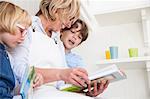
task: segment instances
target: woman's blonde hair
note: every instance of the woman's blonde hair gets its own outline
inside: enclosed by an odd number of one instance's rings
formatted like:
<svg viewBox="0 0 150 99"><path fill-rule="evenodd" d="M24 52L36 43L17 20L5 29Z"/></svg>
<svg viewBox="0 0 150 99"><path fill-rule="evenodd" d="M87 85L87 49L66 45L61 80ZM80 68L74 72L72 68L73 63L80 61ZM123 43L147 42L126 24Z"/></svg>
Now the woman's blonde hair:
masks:
<svg viewBox="0 0 150 99"><path fill-rule="evenodd" d="M0 32L7 32L13 34L15 34L16 30L17 24L22 24L28 27L29 26L31 25L31 18L27 12L28 11L26 11L15 5L9 2L4 1L0 1Z"/></svg>
<svg viewBox="0 0 150 99"><path fill-rule="evenodd" d="M38 13L36 14L38 15L42 14L48 19L50 19L54 21L56 20L55 13L59 8L61 11L61 13L59 13L59 16L61 16L61 19L69 19L67 18L71 19L75 19L75 20L79 17L80 13L80 7L79 0L42 0L40 4L40 9Z"/></svg>

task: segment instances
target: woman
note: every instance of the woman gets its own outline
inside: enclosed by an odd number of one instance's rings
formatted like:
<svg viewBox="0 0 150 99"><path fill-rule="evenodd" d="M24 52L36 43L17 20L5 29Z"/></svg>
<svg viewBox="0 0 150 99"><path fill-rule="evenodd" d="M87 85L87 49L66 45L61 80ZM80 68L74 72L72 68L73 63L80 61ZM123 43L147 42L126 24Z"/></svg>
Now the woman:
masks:
<svg viewBox="0 0 150 99"><path fill-rule="evenodd" d="M44 79L44 83L51 82L55 81L62 80L66 82L71 83L78 86L85 86L86 83L90 83L89 82L86 70L82 69L83 68L66 69L58 69L57 67L52 69L42 69L41 67L45 67L43 66L45 65L49 65L48 67L58 66L60 68L59 65L65 64L65 60L63 60L63 52L62 54L59 48L58 50L58 45L56 45L54 40L51 38L49 37L52 35L52 31L56 32L65 27L69 27L68 28L76 21L79 16L79 1L77 0L42 0L40 4L40 10L38 11L37 16L33 17L33 20L32 18L33 23L29 30L25 40L22 44L12 52L12 54L16 61L15 64L22 67L22 69L17 71L19 72L17 73L23 74L24 70L24 68L28 65L32 65L30 64L29 63L29 51L31 50L30 59L33 61L30 61L30 63L33 62L33 66L35 64L37 65L35 66L40 68L36 68L36 72L40 73L43 75ZM37 57L33 55L40 55L41 53L40 51L45 52L48 50L46 49L40 50L43 43L37 45L34 43L38 43L35 41L41 41L47 44L43 44L50 47L47 48L51 50L51 46L55 52L52 52L58 55L52 56L55 54L53 54L49 56L47 55L48 53L44 54L49 57L51 61L54 58L58 60L59 59L58 63L57 64L55 60L55 63L51 62L47 64L45 61L45 59L41 61L42 62L38 64L36 60L35 63L33 60L35 60L41 56ZM33 50L33 49L37 47L39 49ZM23 76L19 79L22 81ZM45 42L50 42L49 45ZM45 63L45 64L43 64L40 66L41 63ZM29 47L31 47L32 48L30 50ZM26 64L23 63L26 61ZM33 44L34 46L33 48L32 46ZM41 57L44 58L45 56ZM62 68L64 68L63 65ZM31 42L31 46L30 45Z"/></svg>

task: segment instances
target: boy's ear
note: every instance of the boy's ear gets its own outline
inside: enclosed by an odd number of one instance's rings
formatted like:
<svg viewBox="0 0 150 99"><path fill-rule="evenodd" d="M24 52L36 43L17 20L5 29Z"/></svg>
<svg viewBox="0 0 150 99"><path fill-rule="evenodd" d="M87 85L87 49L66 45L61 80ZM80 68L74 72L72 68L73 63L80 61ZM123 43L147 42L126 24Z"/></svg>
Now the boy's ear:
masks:
<svg viewBox="0 0 150 99"><path fill-rule="evenodd" d="M61 32L60 30L60 36L64 35L63 34L62 30Z"/></svg>
<svg viewBox="0 0 150 99"><path fill-rule="evenodd" d="M62 37L63 33L64 32L60 32L60 39Z"/></svg>

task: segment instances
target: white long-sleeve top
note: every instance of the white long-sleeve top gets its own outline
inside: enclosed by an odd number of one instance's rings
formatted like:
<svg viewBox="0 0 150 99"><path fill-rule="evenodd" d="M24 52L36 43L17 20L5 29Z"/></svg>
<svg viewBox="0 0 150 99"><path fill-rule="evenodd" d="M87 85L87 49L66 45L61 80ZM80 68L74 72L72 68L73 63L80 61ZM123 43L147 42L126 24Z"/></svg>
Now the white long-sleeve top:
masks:
<svg viewBox="0 0 150 99"><path fill-rule="evenodd" d="M33 20L32 27L34 28L34 32L30 33L32 34L32 41L30 45L30 53L29 58L30 56L29 60L30 59L29 61L30 65L33 65L37 67L44 68L64 68L65 65L66 67L65 54L61 54L66 52L62 51L65 48L61 46L61 49L60 46L60 42L58 40L60 39L55 39L55 40L52 38L48 37L46 32L44 30L42 26L42 24L40 18L36 17L34 17ZM56 40L58 41L55 41Z"/></svg>
<svg viewBox="0 0 150 99"><path fill-rule="evenodd" d="M41 21L39 17L34 16L32 19L32 25L28 30L28 32L25 39L23 43L21 44L11 52L11 54L14 59L14 71L15 73L18 77L20 81L21 82L22 82L23 74L24 76L25 68L28 66L33 66L43 68L65 68L66 66L65 55L64 48L61 41L58 38L58 43L56 44L54 39L47 36L46 33L43 28L42 25ZM59 35L56 37L59 38Z"/></svg>

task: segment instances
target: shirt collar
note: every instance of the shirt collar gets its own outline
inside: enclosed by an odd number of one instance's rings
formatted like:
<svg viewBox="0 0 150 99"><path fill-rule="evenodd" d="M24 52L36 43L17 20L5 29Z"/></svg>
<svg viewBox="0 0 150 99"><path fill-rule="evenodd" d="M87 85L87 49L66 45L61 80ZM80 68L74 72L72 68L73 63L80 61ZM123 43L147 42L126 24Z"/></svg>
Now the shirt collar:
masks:
<svg viewBox="0 0 150 99"><path fill-rule="evenodd" d="M32 16L32 28L36 30L35 31L39 29L41 29L39 30L43 32L41 33L47 34L44 29L42 25L41 19L37 16Z"/></svg>

